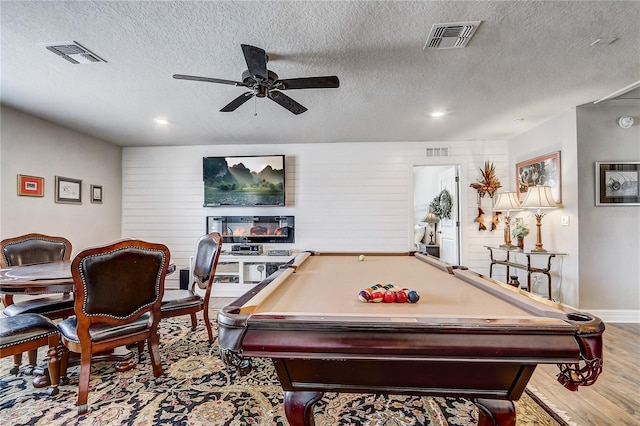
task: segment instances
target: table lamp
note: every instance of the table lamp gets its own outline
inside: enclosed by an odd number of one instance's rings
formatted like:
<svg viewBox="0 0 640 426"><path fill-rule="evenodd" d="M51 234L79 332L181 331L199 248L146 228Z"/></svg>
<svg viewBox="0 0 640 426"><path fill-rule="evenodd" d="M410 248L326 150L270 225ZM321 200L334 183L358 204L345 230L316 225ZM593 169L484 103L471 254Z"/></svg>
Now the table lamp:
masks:
<svg viewBox="0 0 640 426"><path fill-rule="evenodd" d="M505 224L504 233L504 244L500 247L514 247L511 243L511 238L510 223L511 219L510 212L515 211L523 210L517 198L517 194L514 192L504 192L497 194L493 208L494 212L498 211L505 212L503 219Z"/></svg>
<svg viewBox="0 0 640 426"><path fill-rule="evenodd" d="M523 201L521 207L529 209L537 209L536 215L535 213L537 230L537 241L535 247L532 251L546 251L543 247L541 236L541 220L544 215L541 211L541 209L557 208L557 204L554 199L550 186L532 186L527 188L527 192Z"/></svg>
<svg viewBox="0 0 640 426"><path fill-rule="evenodd" d="M431 212L426 215L426 216L423 220L423 222L429 223L430 228L430 232L429 234L430 238L429 245L435 245L435 243L433 239L435 223L437 223L439 220L437 216L433 213Z"/></svg>

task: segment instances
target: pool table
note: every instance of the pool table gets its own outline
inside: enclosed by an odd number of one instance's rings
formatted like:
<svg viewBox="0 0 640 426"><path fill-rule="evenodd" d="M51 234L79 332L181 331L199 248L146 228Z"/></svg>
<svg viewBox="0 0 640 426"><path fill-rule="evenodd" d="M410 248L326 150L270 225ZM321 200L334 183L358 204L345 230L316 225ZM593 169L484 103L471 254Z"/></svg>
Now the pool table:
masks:
<svg viewBox="0 0 640 426"><path fill-rule="evenodd" d="M326 391L469 397L479 407L479 425L515 425L514 400L519 399L537 364L559 364L559 380L568 390L594 383L602 368L602 336L605 325L596 317L575 311L466 269L445 264L433 257L417 253L365 254L364 260L359 260L359 253L303 253L218 313L219 345L224 363L242 375L251 370L251 357L271 357L284 391L285 412L290 425L314 425L313 406ZM358 301L360 291L381 281L417 291L421 297L417 303L375 303Z"/></svg>

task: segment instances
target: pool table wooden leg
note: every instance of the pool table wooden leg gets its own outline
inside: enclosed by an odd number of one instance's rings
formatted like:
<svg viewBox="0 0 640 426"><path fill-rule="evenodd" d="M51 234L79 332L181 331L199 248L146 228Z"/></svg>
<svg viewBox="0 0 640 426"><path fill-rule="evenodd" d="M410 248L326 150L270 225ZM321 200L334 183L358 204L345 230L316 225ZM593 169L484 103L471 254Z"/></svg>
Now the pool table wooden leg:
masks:
<svg viewBox="0 0 640 426"><path fill-rule="evenodd" d="M479 417L478 426L515 426L516 424L515 404L510 400L500 400L480 398L477 398L473 400L479 410Z"/></svg>
<svg viewBox="0 0 640 426"><path fill-rule="evenodd" d="M313 413L313 405L322 398L323 394L322 392L307 392L285 391L284 399L285 413L288 421L291 426L314 426L315 424Z"/></svg>

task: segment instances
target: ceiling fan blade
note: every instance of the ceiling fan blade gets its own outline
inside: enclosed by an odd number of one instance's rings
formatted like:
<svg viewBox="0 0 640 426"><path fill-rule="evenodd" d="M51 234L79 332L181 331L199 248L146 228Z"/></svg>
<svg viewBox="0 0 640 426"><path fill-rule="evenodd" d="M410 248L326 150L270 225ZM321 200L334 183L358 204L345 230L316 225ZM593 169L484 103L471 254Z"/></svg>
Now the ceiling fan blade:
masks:
<svg viewBox="0 0 640 426"><path fill-rule="evenodd" d="M271 91L268 93L268 97L294 114L298 115L308 110L306 108L286 95L278 91Z"/></svg>
<svg viewBox="0 0 640 426"><path fill-rule="evenodd" d="M278 89L282 90L300 89L321 88L339 88L339 80L337 76L324 76L322 77L296 78L279 80L275 83L282 83L284 86Z"/></svg>
<svg viewBox="0 0 640 426"><path fill-rule="evenodd" d="M237 86L244 86L244 83L235 81L205 77L186 75L178 74L174 74L173 77L175 79L185 80L198 81L215 83L226 84Z"/></svg>
<svg viewBox="0 0 640 426"><path fill-rule="evenodd" d="M265 50L249 45L241 44L241 46L247 65L250 75L255 79L265 80L268 78L267 67L267 56Z"/></svg>
<svg viewBox="0 0 640 426"><path fill-rule="evenodd" d="M250 99L254 96L254 92L246 92L236 98L220 110L220 112L230 112L234 111L239 107Z"/></svg>

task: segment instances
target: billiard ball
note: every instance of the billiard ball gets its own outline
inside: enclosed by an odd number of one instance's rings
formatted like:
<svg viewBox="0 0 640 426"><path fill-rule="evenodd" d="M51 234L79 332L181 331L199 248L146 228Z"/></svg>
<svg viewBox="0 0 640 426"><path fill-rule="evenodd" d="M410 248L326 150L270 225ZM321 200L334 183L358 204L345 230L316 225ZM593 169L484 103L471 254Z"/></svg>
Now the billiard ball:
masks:
<svg viewBox="0 0 640 426"><path fill-rule="evenodd" d="M384 295L382 292L378 291L374 291L371 295L371 297L370 301L375 302L377 303L382 302Z"/></svg>
<svg viewBox="0 0 640 426"><path fill-rule="evenodd" d="M408 299L408 298L407 294L403 291L397 291L396 294L395 302L398 303L406 303Z"/></svg>
<svg viewBox="0 0 640 426"><path fill-rule="evenodd" d="M363 290L359 292L358 297L361 302L368 302L371 298L372 294L366 291L367 290Z"/></svg>
<svg viewBox="0 0 640 426"><path fill-rule="evenodd" d="M408 297L408 301L411 303L417 303L420 298L419 294L416 291L412 290L410 291L409 291L407 295Z"/></svg>
<svg viewBox="0 0 640 426"><path fill-rule="evenodd" d="M363 261L365 260L365 256L364 255L360 255L358 259L359 261Z"/></svg>
<svg viewBox="0 0 640 426"><path fill-rule="evenodd" d="M383 297L383 302L388 303L393 303L396 299L396 293L390 290L386 290Z"/></svg>

